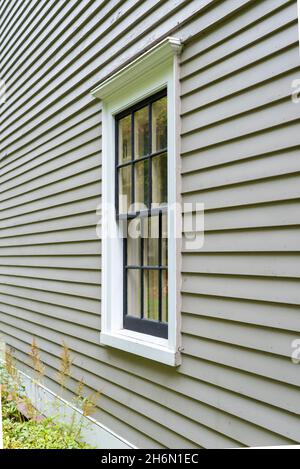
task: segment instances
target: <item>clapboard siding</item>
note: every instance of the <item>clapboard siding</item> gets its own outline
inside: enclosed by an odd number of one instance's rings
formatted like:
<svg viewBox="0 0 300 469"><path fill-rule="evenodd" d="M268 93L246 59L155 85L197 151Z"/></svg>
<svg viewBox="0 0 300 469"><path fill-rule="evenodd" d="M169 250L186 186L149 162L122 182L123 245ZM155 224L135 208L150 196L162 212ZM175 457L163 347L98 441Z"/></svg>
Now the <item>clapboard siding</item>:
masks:
<svg viewBox="0 0 300 469"><path fill-rule="evenodd" d="M253 438L261 438L266 442L268 437L272 442L274 437L263 430L258 430L258 434L254 437L253 429L250 424L229 415L226 416L215 409L216 404L221 393L223 400L227 396L228 405L234 406L240 399L226 393L220 389L203 384L198 380L196 381L186 378L183 380L178 379L176 382L176 389L181 395L199 400L196 407L191 400L181 403L181 396L177 398L176 403L169 405L178 412L188 414L192 420L198 420L198 424L202 422L207 423L212 416L216 419L220 420L220 431L227 427L227 431L233 437L238 438L239 444L255 444ZM136 387L143 396L147 395L149 399L156 399L155 394L148 394L149 383L138 378L138 387L135 381L137 379L129 375L131 371L126 371L127 379L125 378L126 385ZM161 405L168 401L169 392L165 395L164 389L159 387L159 394L157 398ZM82 364L84 370L89 371L91 367L93 373L95 364L91 363L90 360L84 357ZM109 380L114 376L114 382L117 378L114 369L108 368L102 376ZM218 446L218 435L212 445ZM160 379L157 384L165 381L162 373ZM200 424L198 430L198 435L202 433ZM53 352L53 345L49 344L50 351ZM56 352L54 347L54 356L58 353L59 349ZM122 395L120 389L120 397L117 393L118 400ZM273 410L275 418L277 410ZM152 383L149 388L153 390ZM229 445L229 439L227 439L227 445ZM40 339L42 344L44 339ZM235 398L235 403L231 401ZM230 431L230 425L232 425L232 429ZM259 440L255 440L257 445ZM124 379L121 384L124 385ZM253 417L253 421L257 420ZM212 425L216 428L216 424ZM286 442L289 440L282 440Z"/></svg>
<svg viewBox="0 0 300 469"><path fill-rule="evenodd" d="M29 346L35 336L46 366L45 383L58 393L57 375L62 340L70 347L74 362L66 396L71 400L78 380L84 377L87 392L100 391L96 418L135 445L146 448L215 448L300 443L299 370L290 360L292 342L300 333L299 257L300 253L299 184L300 164L299 107L291 102L291 84L300 72L296 0L265 0L258 2L243 0L169 0L85 1L13 2L6 0L0 3L1 76L7 82L8 100L1 109L0 199L0 330L5 341L13 347L20 368L30 372ZM95 230L100 217L95 212L101 201L101 104L92 98L90 90L123 65L162 38L172 34L182 38L184 45L181 61L181 114L182 192L183 202L205 203L205 242L202 250L187 251L184 243L182 257L182 324L183 342L182 365L175 369L99 345L101 314L101 243Z"/></svg>
<svg viewBox="0 0 300 469"><path fill-rule="evenodd" d="M206 274L222 274L255 276L272 277L277 277L300 278L300 258L295 253L289 254L270 254L266 255L261 253L257 254L252 252L251 254L236 254L232 253L228 254L212 253L205 254L203 253L187 255L183 256L183 261L182 268L183 272Z"/></svg>
<svg viewBox="0 0 300 469"><path fill-rule="evenodd" d="M241 65L237 52L241 53L245 47L256 47L256 53L254 59L258 58L258 53L257 43L269 35L271 35L280 29L285 29L296 22L293 2L289 2L277 11L273 11L265 20L258 23L255 28L247 28L239 32L239 41L237 42L234 36L226 41L216 45L203 55L200 50L191 57L191 49L183 52L182 69L182 77L197 75L199 71L204 69L213 63L215 63L231 56L236 55L235 60L239 61L239 68ZM238 17L238 24L240 30L241 28L241 17ZM261 2L262 6L266 5L269 2ZM247 55L250 60L251 58L248 50ZM261 48L263 52L263 42L262 41ZM202 40L200 45L198 46L202 47Z"/></svg>
<svg viewBox="0 0 300 469"><path fill-rule="evenodd" d="M22 246L33 245L48 244L65 243L71 243L81 241L98 240L95 229L93 232L89 227L79 229L74 229L58 231L54 231L46 233L30 234L31 235L24 234L20 234L16 236L5 236L6 240L6 246L20 246L20 242Z"/></svg>

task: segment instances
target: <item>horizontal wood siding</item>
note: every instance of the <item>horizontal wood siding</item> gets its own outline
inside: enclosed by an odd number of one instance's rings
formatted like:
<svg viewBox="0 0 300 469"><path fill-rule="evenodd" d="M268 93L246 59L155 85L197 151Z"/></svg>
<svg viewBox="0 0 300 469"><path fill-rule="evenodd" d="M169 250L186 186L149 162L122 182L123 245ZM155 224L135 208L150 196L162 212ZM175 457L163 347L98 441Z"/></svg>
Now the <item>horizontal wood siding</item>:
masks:
<svg viewBox="0 0 300 469"><path fill-rule="evenodd" d="M95 418L140 448L211 448L300 443L299 399L300 369L291 363L291 342L300 335L299 255L300 249L299 189L300 159L299 107L291 102L291 85L300 72L296 0L265 0L258 2L242 0L169 0L83 1L14 2L5 0L0 3L0 77L6 81L8 100L1 108L0 196L0 329L3 340L13 347L20 368L30 372L29 347L34 336L46 365L46 385L58 391L57 376L62 340L70 346L74 364L66 395L71 399L78 380L84 378L87 393L100 391ZM182 308L183 360L180 368L175 369L99 345L101 313L101 243L96 234L97 208L101 202L101 105L89 94L92 88L137 55L167 35L176 35L185 42L181 62L181 111L182 193L184 202L204 202L206 234L203 250L191 251L182 248Z"/></svg>

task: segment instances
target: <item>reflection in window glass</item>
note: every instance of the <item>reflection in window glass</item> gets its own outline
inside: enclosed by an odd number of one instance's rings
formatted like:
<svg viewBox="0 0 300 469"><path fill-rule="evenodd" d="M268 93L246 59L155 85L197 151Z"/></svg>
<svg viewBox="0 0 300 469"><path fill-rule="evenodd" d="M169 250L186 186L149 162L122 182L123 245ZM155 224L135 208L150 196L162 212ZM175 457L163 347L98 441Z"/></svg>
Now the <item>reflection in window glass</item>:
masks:
<svg viewBox="0 0 300 469"><path fill-rule="evenodd" d="M127 288L127 303L128 313L130 316L141 317L141 305L139 292L141 291L141 279L140 270L134 269L128 269L127 272L128 285Z"/></svg>
<svg viewBox="0 0 300 469"><path fill-rule="evenodd" d="M131 137L131 115L129 115L119 120L119 164L127 162L132 159Z"/></svg>
<svg viewBox="0 0 300 469"><path fill-rule="evenodd" d="M131 165L127 166L126 166L119 169L119 212L122 213L127 213L129 208L131 204Z"/></svg>
<svg viewBox="0 0 300 469"><path fill-rule="evenodd" d="M144 265L149 266L158 266L159 264L159 216L153 216L144 220L143 230L144 242Z"/></svg>
<svg viewBox="0 0 300 469"><path fill-rule="evenodd" d="M168 266L168 225L167 214L163 214L162 217L162 241L161 239L162 245L162 266Z"/></svg>
<svg viewBox="0 0 300 469"><path fill-rule="evenodd" d="M159 156L154 157L152 161L152 203L164 204L167 203L167 153Z"/></svg>
<svg viewBox="0 0 300 469"><path fill-rule="evenodd" d="M149 207L149 160L144 160L139 162L135 163L135 204L139 204L135 208L136 211L141 210L144 206Z"/></svg>
<svg viewBox="0 0 300 469"><path fill-rule="evenodd" d="M167 97L164 97L159 100L153 103L152 108L152 151L153 153L163 149L167 148Z"/></svg>
<svg viewBox="0 0 300 469"><path fill-rule="evenodd" d="M144 273L144 318L152 320L158 321L159 317L159 272L156 270L145 270Z"/></svg>
<svg viewBox="0 0 300 469"><path fill-rule="evenodd" d="M135 159L139 158L149 154L149 107L147 106L134 113L134 130L135 152Z"/></svg>
<svg viewBox="0 0 300 469"><path fill-rule="evenodd" d="M141 240L139 234L140 231L138 226L135 227L133 223L136 220L132 220L134 221L129 222L128 228L127 245L127 265L130 266L137 266L141 264Z"/></svg>
<svg viewBox="0 0 300 469"><path fill-rule="evenodd" d="M167 270L163 270L165 271L162 271L162 321L164 322L168 322L168 274Z"/></svg>

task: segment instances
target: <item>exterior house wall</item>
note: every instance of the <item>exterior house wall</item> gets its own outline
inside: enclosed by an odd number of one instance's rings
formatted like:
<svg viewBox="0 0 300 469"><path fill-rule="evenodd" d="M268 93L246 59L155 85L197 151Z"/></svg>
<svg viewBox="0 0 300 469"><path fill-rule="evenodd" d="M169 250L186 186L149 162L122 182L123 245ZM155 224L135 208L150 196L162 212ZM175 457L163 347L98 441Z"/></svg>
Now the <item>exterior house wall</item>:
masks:
<svg viewBox="0 0 300 469"><path fill-rule="evenodd" d="M210 448L300 443L300 368L291 363L291 342L299 337L300 324L299 253L299 182L300 158L299 106L291 102L291 85L300 72L296 0L146 1L20 1L2 0L0 4L0 78L6 79L7 101L1 108L0 195L0 327L3 340L13 347L21 369L30 373L29 347L34 335L41 349L46 368L46 385L55 391L61 341L68 343L74 357L73 376L69 383L70 399L78 381L83 377L89 389L102 392L95 418L137 446L145 448ZM205 243L202 251L182 253L182 366L173 368L102 346L99 342L101 302L101 241L96 237L97 207L101 201L101 104L90 95L91 89L144 50L170 34L183 39L184 47L181 58L181 141L183 202L205 202Z"/></svg>

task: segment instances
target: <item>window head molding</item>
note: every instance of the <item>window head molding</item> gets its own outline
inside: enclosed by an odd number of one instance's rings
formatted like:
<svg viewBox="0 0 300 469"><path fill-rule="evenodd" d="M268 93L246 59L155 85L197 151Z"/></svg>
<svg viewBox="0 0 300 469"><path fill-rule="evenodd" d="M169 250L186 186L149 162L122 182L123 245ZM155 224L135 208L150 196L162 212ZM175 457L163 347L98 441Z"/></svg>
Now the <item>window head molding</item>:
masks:
<svg viewBox="0 0 300 469"><path fill-rule="evenodd" d="M141 76L146 76L153 73L153 70L163 64L174 61L173 60L174 55L180 55L182 48L181 42L178 38L168 37L160 42L148 51L147 51L105 80L98 86L91 91L92 95L97 98L104 101L123 93L124 89L126 89L129 83L134 84L134 82L139 81Z"/></svg>
<svg viewBox="0 0 300 469"><path fill-rule="evenodd" d="M168 305L169 312L168 325L168 338L163 338L125 329L123 319L123 251L119 225L115 217L106 216L105 207L115 205L116 195L115 166L115 124L116 116L136 104L162 90L167 90L168 103L167 107L168 123L167 137L168 145L168 182L168 206L180 203L180 159L179 144L180 134L179 63L178 56L183 46L177 38L167 38L107 79L92 91L93 96L102 101L102 233L107 232L102 237L102 270L101 327L100 344L115 348L176 367L181 361L181 322L180 286L181 276L181 223L179 210L168 210L168 250L169 282Z"/></svg>
<svg viewBox="0 0 300 469"><path fill-rule="evenodd" d="M299 43L299 55L300 53L300 0L297 0L298 17L298 27Z"/></svg>

